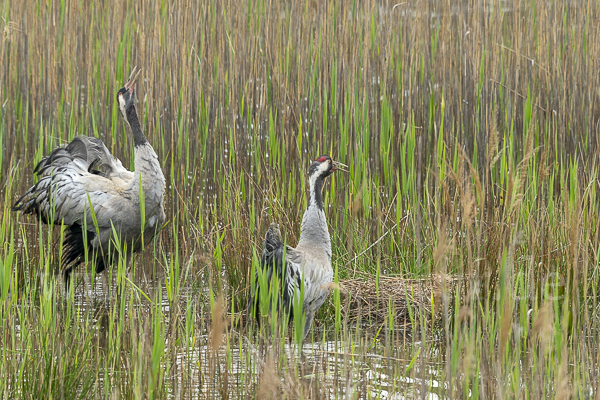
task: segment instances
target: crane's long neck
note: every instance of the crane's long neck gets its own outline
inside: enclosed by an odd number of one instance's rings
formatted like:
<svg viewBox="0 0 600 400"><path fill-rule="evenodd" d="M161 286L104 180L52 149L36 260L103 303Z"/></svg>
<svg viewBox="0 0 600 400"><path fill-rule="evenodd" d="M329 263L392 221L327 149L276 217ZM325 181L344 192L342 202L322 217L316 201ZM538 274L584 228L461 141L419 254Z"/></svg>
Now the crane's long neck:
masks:
<svg viewBox="0 0 600 400"><path fill-rule="evenodd" d="M135 106L131 106L131 107L127 109L126 114L127 120L132 130L132 133L134 138L134 142L136 150L140 146L147 144L148 142L141 128L141 127Z"/></svg>
<svg viewBox="0 0 600 400"><path fill-rule="evenodd" d="M139 190L140 180L142 185L147 203L157 204L162 203L165 187L165 179L159 163L157 155L142 131L141 126L135 107L131 106L126 113L127 121L131 127L134 140L134 146L135 155L134 166L135 164L134 178L132 182L132 188L134 192Z"/></svg>
<svg viewBox="0 0 600 400"><path fill-rule="evenodd" d="M297 248L303 247L312 249L312 251L322 251L331 260L331 242L325 215L321 190L325 179L321 176L311 176L309 179L309 200L307 208L303 216L300 238Z"/></svg>

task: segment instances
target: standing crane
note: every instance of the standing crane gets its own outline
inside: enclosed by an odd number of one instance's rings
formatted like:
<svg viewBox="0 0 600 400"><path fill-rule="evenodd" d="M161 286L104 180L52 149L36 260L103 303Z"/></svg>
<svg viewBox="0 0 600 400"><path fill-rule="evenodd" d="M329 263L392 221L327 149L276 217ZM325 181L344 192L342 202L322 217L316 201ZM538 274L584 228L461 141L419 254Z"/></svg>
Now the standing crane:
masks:
<svg viewBox="0 0 600 400"><path fill-rule="evenodd" d="M65 146L58 147L39 162L34 171L40 179L13 205L12 210L35 215L44 223L65 224L67 228L63 243L63 253L61 262L65 283L69 284L72 270L83 261L86 248L92 250L92 259L98 274L111 265L117 252L124 251L128 265L132 252L137 252L154 237L165 222L164 202L165 180L157 155L142 131L135 105L135 93L136 79L140 71L134 68L125 86L118 91L117 100L120 111L131 130L135 147L134 171L125 170L120 160L112 156L102 140L92 137L78 136Z"/></svg>
<svg viewBox="0 0 600 400"><path fill-rule="evenodd" d="M334 161L328 156L321 156L311 164L308 175L309 185L309 194L308 205L302 220L300 237L298 245L294 248L283 244L278 226L272 223L265 236L260 266L262 273L266 273L268 286L271 285L274 273L279 277L281 293L280 304L289 317L288 322L293 318L294 309L293 304L299 300L303 291L304 295L302 306L302 310L305 316L304 325L303 340L307 336L315 314L325 301L330 291L329 285L333 280L334 273L331 263L332 254L330 237L326 220L322 196L323 181L336 170L346 171L347 166ZM255 277L255 290L251 294L248 307L248 316L253 315L258 321L259 313L260 289L269 291L269 287L261 288L259 282L259 271Z"/></svg>

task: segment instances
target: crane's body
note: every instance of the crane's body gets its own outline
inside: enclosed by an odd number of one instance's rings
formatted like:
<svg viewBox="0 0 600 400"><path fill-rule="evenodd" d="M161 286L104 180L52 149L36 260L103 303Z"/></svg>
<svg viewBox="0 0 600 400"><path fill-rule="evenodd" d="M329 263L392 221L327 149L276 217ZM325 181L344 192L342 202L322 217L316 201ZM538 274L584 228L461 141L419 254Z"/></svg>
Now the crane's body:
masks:
<svg viewBox="0 0 600 400"><path fill-rule="evenodd" d="M280 232L276 224L271 224L265 236L260 266L263 271L267 273L267 281L269 285L276 273L281 283L281 305L284 311L292 320L294 309L293 304L299 300L303 292L302 311L305 315L304 328L304 338L308 334L315 314L325 301L330 291L329 285L333 280L334 273L331 263L332 254L330 237L325 215L321 192L324 180L328 176L337 168L341 169L345 165L334 162L328 156L322 156L311 165L309 172L309 199L307 208L303 216L300 238L298 244L295 248L286 245L282 242ZM257 273L255 280L255 289L250 298L248 310L249 314L258 318L258 307L257 303L261 290Z"/></svg>
<svg viewBox="0 0 600 400"><path fill-rule="evenodd" d="M134 171L127 171L119 160L112 156L101 140L93 137L77 136L68 145L56 148L52 153L41 160L34 171L40 178L13 206L13 210L36 215L42 222L68 225L63 244L62 266L67 284L73 268L83 261L86 247L91 253L96 266L96 271L100 272L112 263L115 251L126 250L126 256L141 250L144 244L149 243L165 222L164 204L165 180L156 153L143 134L134 104L135 78L133 74L117 96L122 114L131 128L135 144ZM114 248L117 241L122 248Z"/></svg>

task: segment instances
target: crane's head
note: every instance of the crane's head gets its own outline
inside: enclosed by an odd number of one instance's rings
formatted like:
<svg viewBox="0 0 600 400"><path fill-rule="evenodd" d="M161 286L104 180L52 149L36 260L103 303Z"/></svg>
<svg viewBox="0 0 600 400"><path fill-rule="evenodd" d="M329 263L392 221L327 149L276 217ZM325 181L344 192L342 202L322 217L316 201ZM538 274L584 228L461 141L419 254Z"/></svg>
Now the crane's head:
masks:
<svg viewBox="0 0 600 400"><path fill-rule="evenodd" d="M134 67L127 82L126 82L125 86L120 89L117 94L117 99L121 113L127 121L127 110L134 106L136 80L141 70L140 68L136 73L136 67Z"/></svg>
<svg viewBox="0 0 600 400"><path fill-rule="evenodd" d="M324 207L321 192L325 178L332 174L336 170L347 172L347 166L332 160L330 156L324 155L317 158L311 165L309 169L309 201L308 206L309 208L315 205L323 212Z"/></svg>
<svg viewBox="0 0 600 400"><path fill-rule="evenodd" d="M317 158L311 165L309 169L309 179L325 178L332 174L334 171L339 170L347 173L347 166L338 162L334 161L328 155L324 155Z"/></svg>

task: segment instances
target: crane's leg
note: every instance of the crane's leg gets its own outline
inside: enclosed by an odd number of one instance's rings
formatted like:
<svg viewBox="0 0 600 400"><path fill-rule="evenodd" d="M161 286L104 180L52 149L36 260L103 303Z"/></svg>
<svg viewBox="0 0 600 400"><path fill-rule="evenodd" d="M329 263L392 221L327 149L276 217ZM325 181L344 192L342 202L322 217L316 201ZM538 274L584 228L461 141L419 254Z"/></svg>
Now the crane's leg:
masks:
<svg viewBox="0 0 600 400"><path fill-rule="evenodd" d="M72 280L72 276L73 270L83 261L79 260L74 263L73 263L68 267L65 268L63 265L64 270L63 272L65 288L66 292L68 292Z"/></svg>
<svg viewBox="0 0 600 400"><path fill-rule="evenodd" d="M304 328L303 341L305 340L311 327L314 316L314 312L310 311L306 311L305 323Z"/></svg>
<svg viewBox="0 0 600 400"><path fill-rule="evenodd" d="M102 257L98 257L96 260L96 264L95 269L96 274L98 274L102 272L106 267L106 265L104 260Z"/></svg>
<svg viewBox="0 0 600 400"><path fill-rule="evenodd" d="M125 264L126 268L126 272L129 278L130 276L131 278L131 267L133 256L134 255L130 252L128 252L126 256L126 262Z"/></svg>
<svg viewBox="0 0 600 400"><path fill-rule="evenodd" d="M99 255L95 260L95 267L96 279L102 279L102 283L104 287L105 288L109 288L109 279L108 274L104 274L100 275L98 275L106 269L106 267L107 263L105 259L102 255ZM104 290L105 301L106 300L108 299L108 290Z"/></svg>
<svg viewBox="0 0 600 400"><path fill-rule="evenodd" d="M65 288L66 292L68 292L71 281L71 273L74 267L75 266L72 266L65 269L63 274L64 276L64 280Z"/></svg>
<svg viewBox="0 0 600 400"><path fill-rule="evenodd" d="M132 282L134 281L133 276L135 271L132 269L132 265L133 255L131 252L127 252L125 256L124 274L127 279Z"/></svg>

